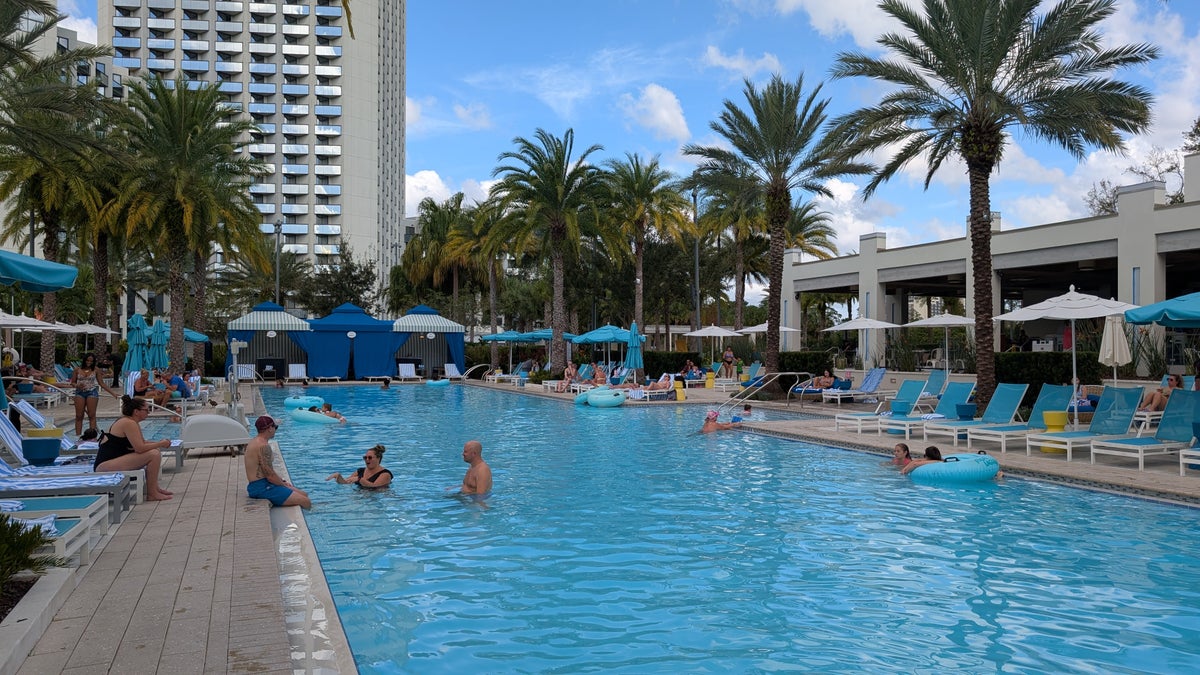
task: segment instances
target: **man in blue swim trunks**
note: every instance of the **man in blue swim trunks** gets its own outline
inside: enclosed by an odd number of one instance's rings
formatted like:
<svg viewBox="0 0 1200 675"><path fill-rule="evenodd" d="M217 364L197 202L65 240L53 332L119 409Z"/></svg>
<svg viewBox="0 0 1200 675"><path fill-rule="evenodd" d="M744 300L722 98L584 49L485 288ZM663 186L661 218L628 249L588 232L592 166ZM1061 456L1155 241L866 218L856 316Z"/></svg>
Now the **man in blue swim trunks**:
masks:
<svg viewBox="0 0 1200 675"><path fill-rule="evenodd" d="M273 468L273 453L270 443L274 437L277 427L275 420L268 416L260 416L256 421L257 436L246 445L244 461L248 484L247 493L252 498L269 500L273 506L299 506L303 508L311 508L311 501L308 495L280 477Z"/></svg>

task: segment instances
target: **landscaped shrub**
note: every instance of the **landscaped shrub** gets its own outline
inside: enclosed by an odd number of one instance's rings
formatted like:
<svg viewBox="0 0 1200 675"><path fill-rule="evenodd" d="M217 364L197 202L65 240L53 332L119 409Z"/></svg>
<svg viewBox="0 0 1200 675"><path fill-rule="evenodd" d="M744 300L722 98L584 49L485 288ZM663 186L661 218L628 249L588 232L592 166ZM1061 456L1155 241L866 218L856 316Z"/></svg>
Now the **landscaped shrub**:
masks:
<svg viewBox="0 0 1200 675"><path fill-rule="evenodd" d="M34 556L35 551L49 542L51 538L44 534L39 527L28 530L5 514L0 514L0 589L4 588L14 575L24 570L28 570L36 574L43 574L49 567L65 566L65 560L56 556Z"/></svg>
<svg viewBox="0 0 1200 675"><path fill-rule="evenodd" d="M1072 371L1072 352L1005 352L996 354L996 379L998 383L1028 383L1029 387L1021 405L1032 406L1037 397L1043 383L1060 384L1070 384ZM1081 352L1076 355L1077 371L1080 385L1101 383L1106 374L1111 377L1111 369L1098 362L1098 352Z"/></svg>
<svg viewBox="0 0 1200 675"><path fill-rule="evenodd" d="M653 379L657 378L663 373L679 373L686 361L690 360L701 368L707 368L711 366L711 362L702 361L700 354L696 352L690 352L657 351L655 352L644 352L643 357L645 375Z"/></svg>

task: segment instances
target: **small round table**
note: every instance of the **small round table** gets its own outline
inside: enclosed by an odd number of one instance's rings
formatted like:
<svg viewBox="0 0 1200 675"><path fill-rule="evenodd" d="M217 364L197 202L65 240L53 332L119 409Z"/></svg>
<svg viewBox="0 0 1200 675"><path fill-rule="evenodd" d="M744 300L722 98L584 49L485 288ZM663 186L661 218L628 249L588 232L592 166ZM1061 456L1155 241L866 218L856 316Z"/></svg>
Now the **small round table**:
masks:
<svg viewBox="0 0 1200 675"><path fill-rule="evenodd" d="M1068 413L1065 411L1047 411L1043 413L1043 417L1047 432L1060 432L1064 431L1068 420ZM1065 453L1065 449L1044 445L1040 447L1042 453Z"/></svg>

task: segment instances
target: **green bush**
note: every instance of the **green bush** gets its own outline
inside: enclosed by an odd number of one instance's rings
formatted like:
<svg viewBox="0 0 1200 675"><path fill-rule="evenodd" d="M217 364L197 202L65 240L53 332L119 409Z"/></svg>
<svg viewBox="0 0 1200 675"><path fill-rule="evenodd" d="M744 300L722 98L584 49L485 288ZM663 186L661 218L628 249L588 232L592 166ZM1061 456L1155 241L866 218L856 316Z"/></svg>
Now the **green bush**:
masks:
<svg viewBox="0 0 1200 675"><path fill-rule="evenodd" d="M36 574L43 574L50 567L64 566L66 561L56 556L35 556L34 552L52 540L38 528L27 531L5 514L0 514L0 588L4 587L14 575L23 570L28 570Z"/></svg>
<svg viewBox="0 0 1200 675"><path fill-rule="evenodd" d="M657 351L643 353L645 375L652 379L656 379L663 373L678 373L688 359L702 368L708 368L712 363L703 361L698 352L690 352Z"/></svg>
<svg viewBox="0 0 1200 675"><path fill-rule="evenodd" d="M834 371L834 366L832 362L830 353L823 351L780 352L780 372L806 372L814 375L820 375L826 370ZM781 387L790 388L795 386L802 378L798 376L787 376L780 379Z"/></svg>
<svg viewBox="0 0 1200 675"><path fill-rule="evenodd" d="M1031 407L1037 397L1043 383L1060 384L1070 384L1072 371L1072 352L1004 352L996 354L996 381L1002 383L1030 384L1022 404ZM1101 383L1106 374L1110 374L1112 370L1098 362L1098 353L1079 351L1075 360L1080 385L1095 384Z"/></svg>

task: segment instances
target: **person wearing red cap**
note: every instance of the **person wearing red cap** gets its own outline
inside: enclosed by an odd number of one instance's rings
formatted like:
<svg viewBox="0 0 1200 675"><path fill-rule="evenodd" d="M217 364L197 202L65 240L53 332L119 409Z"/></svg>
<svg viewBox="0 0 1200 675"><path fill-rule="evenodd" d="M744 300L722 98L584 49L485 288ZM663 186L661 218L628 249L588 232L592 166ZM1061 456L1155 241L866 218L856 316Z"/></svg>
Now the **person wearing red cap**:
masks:
<svg viewBox="0 0 1200 675"><path fill-rule="evenodd" d="M740 422L726 423L717 422L718 416L717 410L711 410L707 412L704 423L699 433L709 433L721 430L728 430L740 427Z"/></svg>
<svg viewBox="0 0 1200 675"><path fill-rule="evenodd" d="M303 508L311 508L311 500L306 493L280 477L275 471L273 465L273 451L270 443L275 435L277 424L273 418L263 415L254 422L258 435L247 444L244 459L248 484L247 489L248 495L252 498L269 500L273 506L299 506Z"/></svg>

